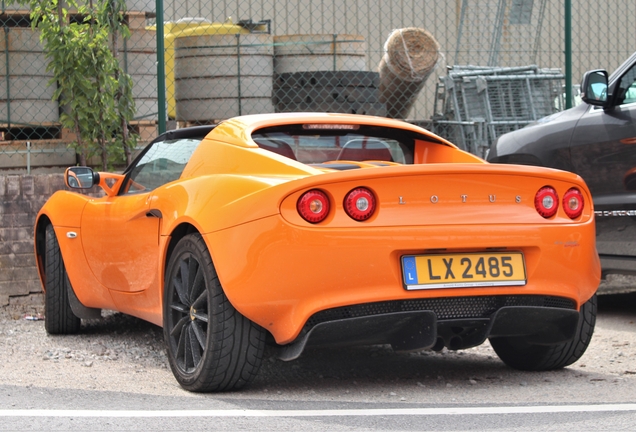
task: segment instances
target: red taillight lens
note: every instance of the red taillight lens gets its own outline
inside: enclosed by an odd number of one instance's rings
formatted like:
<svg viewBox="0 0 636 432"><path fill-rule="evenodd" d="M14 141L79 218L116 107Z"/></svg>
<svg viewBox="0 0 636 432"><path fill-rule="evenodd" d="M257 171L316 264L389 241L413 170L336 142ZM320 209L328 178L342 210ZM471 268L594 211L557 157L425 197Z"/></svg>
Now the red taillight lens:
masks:
<svg viewBox="0 0 636 432"><path fill-rule="evenodd" d="M535 207L537 211L541 216L545 218L549 218L555 215L558 209L558 196L555 189L549 186L545 186L540 189L537 193L535 197Z"/></svg>
<svg viewBox="0 0 636 432"><path fill-rule="evenodd" d="M318 223L324 220L328 215L330 208L330 204L329 199L325 193L319 190L316 189L305 192L299 199L297 203L297 209L302 218L311 223Z"/></svg>
<svg viewBox="0 0 636 432"><path fill-rule="evenodd" d="M347 214L356 221L362 221L366 220L372 216L376 207L376 201L375 197L371 191L365 188L360 187L355 189L354 189L347 194L344 200L344 208Z"/></svg>
<svg viewBox="0 0 636 432"><path fill-rule="evenodd" d="M563 207L565 212L571 219L575 219L579 217L582 213L584 205L584 199L582 194L579 189L575 188L571 188L563 195Z"/></svg>

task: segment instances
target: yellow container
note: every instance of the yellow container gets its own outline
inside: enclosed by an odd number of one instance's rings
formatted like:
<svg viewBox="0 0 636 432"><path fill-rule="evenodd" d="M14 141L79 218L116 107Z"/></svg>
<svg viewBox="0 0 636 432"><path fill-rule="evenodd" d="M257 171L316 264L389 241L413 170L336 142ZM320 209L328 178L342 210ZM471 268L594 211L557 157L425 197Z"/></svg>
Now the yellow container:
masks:
<svg viewBox="0 0 636 432"><path fill-rule="evenodd" d="M250 33L250 30L244 26L235 24L229 19L223 23L213 23L201 18L187 18L172 22L164 22L164 29L165 70L166 88L166 96L169 119L176 119L175 86L174 82L175 78L174 70L175 66L175 39L182 37L204 35L229 34ZM266 21L251 27L253 31L263 32L268 30ZM156 26L148 26L147 30L156 30Z"/></svg>

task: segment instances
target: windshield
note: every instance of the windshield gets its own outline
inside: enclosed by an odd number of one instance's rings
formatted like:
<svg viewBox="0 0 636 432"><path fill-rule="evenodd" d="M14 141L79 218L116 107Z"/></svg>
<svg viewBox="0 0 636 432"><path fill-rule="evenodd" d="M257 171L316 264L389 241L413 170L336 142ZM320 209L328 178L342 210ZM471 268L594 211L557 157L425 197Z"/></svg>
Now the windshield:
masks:
<svg viewBox="0 0 636 432"><path fill-rule="evenodd" d="M330 161L375 161L408 164L413 162L413 138L408 136L404 131L397 129L351 125L293 125L284 127L261 129L252 134L252 138L259 147L307 164L319 164ZM341 129L337 127L347 127L347 129Z"/></svg>

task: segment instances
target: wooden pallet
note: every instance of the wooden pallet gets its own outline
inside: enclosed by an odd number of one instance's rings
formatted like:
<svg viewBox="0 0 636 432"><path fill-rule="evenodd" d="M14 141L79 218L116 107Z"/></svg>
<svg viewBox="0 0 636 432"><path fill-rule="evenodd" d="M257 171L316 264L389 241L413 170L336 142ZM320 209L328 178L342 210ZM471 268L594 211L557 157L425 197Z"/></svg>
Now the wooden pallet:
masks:
<svg viewBox="0 0 636 432"><path fill-rule="evenodd" d="M155 121L138 121L129 123L129 132L139 135L138 142L140 144L145 144L150 142L158 135L157 130L157 125ZM70 143L76 140L76 136L75 132L67 128L63 128L60 137L62 141Z"/></svg>
<svg viewBox="0 0 636 432"><path fill-rule="evenodd" d="M50 140L26 141L17 140L13 141L6 141L0 142L0 169L20 169L28 167L32 168L47 167L61 167L75 165L77 161L75 151L72 149L68 148L68 144L59 140Z"/></svg>
<svg viewBox="0 0 636 432"><path fill-rule="evenodd" d="M6 10L2 13L0 13L0 24L4 27L30 27L31 23L30 10Z"/></svg>
<svg viewBox="0 0 636 432"><path fill-rule="evenodd" d="M45 142L58 141L66 143L71 143L76 140L76 135L74 131L64 127L59 123L46 123L34 125L6 124L0 124L0 146L13 143L30 141L35 142L41 141ZM129 128L130 132L137 134L139 143L147 143L153 140L157 135L157 126L156 121L139 121L130 123Z"/></svg>
<svg viewBox="0 0 636 432"><path fill-rule="evenodd" d="M145 30L147 25L147 18L151 17L146 12L137 12L129 11L126 15L126 22L130 30Z"/></svg>
<svg viewBox="0 0 636 432"><path fill-rule="evenodd" d="M139 143L147 143L151 141L158 136L158 127L156 121L140 121L138 122L132 122L130 125L130 130L139 136Z"/></svg>
<svg viewBox="0 0 636 432"><path fill-rule="evenodd" d="M44 140L49 141L54 140L58 140L62 138L62 126L58 123L45 123L34 125L10 124L4 123L0 123L0 143L4 142L23 141L33 141Z"/></svg>

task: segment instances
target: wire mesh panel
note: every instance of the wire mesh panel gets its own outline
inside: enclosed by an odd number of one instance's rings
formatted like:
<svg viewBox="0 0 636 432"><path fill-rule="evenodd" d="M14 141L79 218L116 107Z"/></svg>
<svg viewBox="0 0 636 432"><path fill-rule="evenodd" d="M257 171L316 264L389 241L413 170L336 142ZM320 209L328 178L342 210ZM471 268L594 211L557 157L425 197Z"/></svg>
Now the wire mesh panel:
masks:
<svg viewBox="0 0 636 432"><path fill-rule="evenodd" d="M272 95L273 70L272 39L269 34L238 34L212 34L178 37L175 42L175 117L178 121L192 123L208 123L240 115L273 112Z"/></svg>
<svg viewBox="0 0 636 432"><path fill-rule="evenodd" d="M458 0L447 2L428 0L288 0L162 1L164 41L157 40L156 0L126 0L121 16L128 31L107 40L122 70L115 80L132 80L133 114L124 122L136 148L140 148L157 134L159 120L167 120L169 128L217 122L237 114L308 111L344 112L400 118L424 125L479 156L497 136L564 108L564 4L545 0ZM21 172L76 164L78 131L63 126L61 116L74 108L60 102L59 89L66 84L52 77L51 50L39 29L32 28L31 3L1 1L0 68L0 169ZM596 68L614 69L636 49L636 3L627 0L607 2L579 1L572 5L572 80L577 84L584 71ZM91 13L81 6L97 8L114 1L94 0L69 8L66 24L89 25ZM86 163L98 164L103 157L120 164L124 160L93 152ZM166 76L157 76L157 62L162 59ZM159 82L165 83L166 95L158 95ZM86 76L86 85L97 85L94 76ZM87 108L99 110L96 102ZM162 41L163 52L156 51Z"/></svg>
<svg viewBox="0 0 636 432"><path fill-rule="evenodd" d="M420 2L407 2L281 1L211 3L197 2L183 5L176 2L165 5L165 18L169 26L183 26L171 32L176 44L174 72L181 69L180 39L188 36L184 32L199 32L241 34L263 32L262 23L267 23L267 33L271 35L272 55L272 112L319 111L352 113L403 118L417 116L416 112L426 110L423 96L425 80L440 63L441 54L439 45L432 34L427 32L433 42L425 45L409 33L398 32L399 37L389 51L403 58L403 64L393 61L390 66L407 68L408 83L415 82L413 86L401 88L392 81L387 94L382 93L384 75L380 66L385 56L385 46L390 36L395 30L411 28L421 32L434 21ZM250 55L235 53L236 60L228 59L232 73L224 76L228 79L234 78L244 87L246 65L254 61ZM190 114L186 118L179 115L180 99L171 119L188 124L222 120L221 113L237 111L221 108L208 110L215 118L207 118ZM423 75L416 67L421 63L421 57L430 52L432 59ZM269 106L247 107L241 102L241 112L270 112ZM390 110L393 105L406 107L397 113ZM166 71L167 87L171 87L170 71ZM180 89L185 86L178 77L174 79ZM189 30L184 30L184 22L189 22ZM222 104L231 105L232 101L225 99ZM270 66L262 65L261 71L266 71ZM435 5L435 10L444 10ZM169 106L171 98L168 90ZM213 97L206 94L202 98Z"/></svg>
<svg viewBox="0 0 636 432"><path fill-rule="evenodd" d="M5 9L2 31L0 37L0 168L26 167L27 163L46 165L75 163L75 153L59 154L54 153L56 147L54 143L61 138L62 130L59 124L59 105L54 99L55 83L48 85L52 75L47 69L47 64L44 53L44 47L40 41L39 33L31 29L28 8L15 4L5 5L13 9Z"/></svg>
<svg viewBox="0 0 636 432"><path fill-rule="evenodd" d="M535 66L504 68L481 68L457 66L439 81L437 97L443 101L441 111L432 121L432 128L444 137L450 126L456 129L452 136L460 146L480 156L484 156L486 149L501 135L524 126L543 117L553 114L562 108L562 92L564 76L556 69L540 69Z"/></svg>
<svg viewBox="0 0 636 432"><path fill-rule="evenodd" d="M532 64L537 61L537 57L541 44L547 41L541 39L552 19L562 16L559 12L562 2L556 8L556 3L545 0L501 0L479 1L463 0L458 2L460 6L457 39L455 46L455 61L459 64L477 64L487 66L495 66L505 64ZM558 47L559 41L555 40L554 48ZM548 3L552 3L552 7L548 8ZM548 50L553 47L548 45Z"/></svg>
<svg viewBox="0 0 636 432"><path fill-rule="evenodd" d="M74 106L61 104L60 90L68 84L56 78L51 60L56 49L47 44L47 38L32 14L34 10L29 2L11 2L3 1L1 7L0 58L0 168L5 172L27 172L57 169L77 163L77 148L72 144L77 141L78 131L63 125L62 118L63 112L73 116ZM121 17L129 34L120 34L111 41L115 60L119 62L124 73L131 76L133 83L135 114L127 126L130 134L141 137L139 142L143 144L156 134L157 106L156 38L155 33L147 30L147 18L154 15L155 0L127 0L125 14ZM58 17L64 28L74 31L83 26L89 26L90 17L96 15L95 9L85 9L88 4L80 2L65 4ZM86 75L84 85L93 88L99 86L99 80L94 75ZM98 111L97 104L88 103L87 109ZM98 158L93 157L90 163L99 164ZM106 135L105 140L110 141L111 137ZM113 79L123 80L122 76Z"/></svg>

